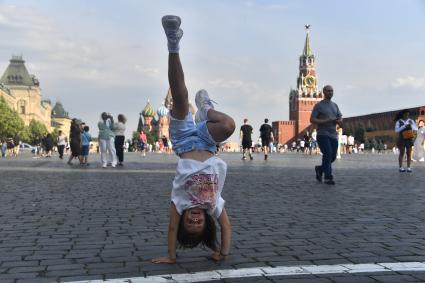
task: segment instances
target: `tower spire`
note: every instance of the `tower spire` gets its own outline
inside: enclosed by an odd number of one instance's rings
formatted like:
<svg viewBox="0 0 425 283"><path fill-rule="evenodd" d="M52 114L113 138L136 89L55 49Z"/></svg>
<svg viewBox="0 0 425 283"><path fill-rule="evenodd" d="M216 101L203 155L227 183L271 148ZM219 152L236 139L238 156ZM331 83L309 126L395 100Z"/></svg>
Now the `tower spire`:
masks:
<svg viewBox="0 0 425 283"><path fill-rule="evenodd" d="M313 54L311 48L309 36L310 26L308 23L306 26L305 24L306 32L306 38L303 53L303 55L307 57L312 55Z"/></svg>

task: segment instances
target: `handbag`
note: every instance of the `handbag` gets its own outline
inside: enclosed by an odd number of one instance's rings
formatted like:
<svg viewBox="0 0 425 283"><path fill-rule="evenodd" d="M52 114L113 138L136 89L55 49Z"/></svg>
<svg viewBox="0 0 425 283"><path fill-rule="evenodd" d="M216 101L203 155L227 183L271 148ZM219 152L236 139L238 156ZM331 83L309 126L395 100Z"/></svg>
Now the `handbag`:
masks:
<svg viewBox="0 0 425 283"><path fill-rule="evenodd" d="M404 140L405 139L412 139L416 136L415 135L413 130L406 130L401 133Z"/></svg>
<svg viewBox="0 0 425 283"><path fill-rule="evenodd" d="M411 139L415 138L415 133L410 126L411 125L407 125L410 127L407 129L406 129L401 132L401 137L404 139ZM404 124L404 123L401 119L400 121L400 126L403 126Z"/></svg>

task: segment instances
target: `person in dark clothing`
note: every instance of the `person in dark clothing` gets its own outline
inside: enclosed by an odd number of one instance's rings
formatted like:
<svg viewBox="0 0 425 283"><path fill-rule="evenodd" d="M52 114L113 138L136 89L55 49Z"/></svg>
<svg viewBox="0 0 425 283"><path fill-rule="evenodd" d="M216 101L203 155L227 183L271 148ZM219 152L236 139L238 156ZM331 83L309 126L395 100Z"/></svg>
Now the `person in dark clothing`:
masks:
<svg viewBox="0 0 425 283"><path fill-rule="evenodd" d="M252 126L247 123L248 119L244 118L244 125L241 126L240 131L240 137L242 145L242 153L243 155L242 160L246 160L246 155L245 157L246 152L248 152L250 160L253 160L252 153L252 134L253 130Z"/></svg>
<svg viewBox="0 0 425 283"><path fill-rule="evenodd" d="M169 149L169 145L167 137L164 134L161 139L162 141L165 153L169 154L170 153L171 153Z"/></svg>
<svg viewBox="0 0 425 283"><path fill-rule="evenodd" d="M268 156L269 148L269 144L273 141L273 137L272 128L268 123L269 120L266 118L263 125L261 125L260 130L260 135L263 149L264 155L264 160L267 160Z"/></svg>
<svg viewBox="0 0 425 283"><path fill-rule="evenodd" d="M70 142L71 154L67 163L72 166L72 162L71 162L74 158L78 158L78 160L81 153L81 132L80 125L78 124L76 119L75 118L71 120L70 133ZM81 164L81 160L79 160L80 162Z"/></svg>
<svg viewBox="0 0 425 283"><path fill-rule="evenodd" d="M45 157L48 158L50 158L52 154L53 145L53 138L51 134L49 132L44 139L44 148L46 155Z"/></svg>

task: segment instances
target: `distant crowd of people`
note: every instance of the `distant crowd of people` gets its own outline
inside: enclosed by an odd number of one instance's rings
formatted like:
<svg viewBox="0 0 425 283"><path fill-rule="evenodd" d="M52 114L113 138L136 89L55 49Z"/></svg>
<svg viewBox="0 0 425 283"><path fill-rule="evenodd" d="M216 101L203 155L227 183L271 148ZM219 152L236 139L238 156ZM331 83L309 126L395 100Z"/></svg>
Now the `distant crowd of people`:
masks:
<svg viewBox="0 0 425 283"><path fill-rule="evenodd" d="M21 142L20 138L18 134L17 134L12 137L7 138L1 137L0 138L1 153L1 157L4 158L8 156L13 157L14 157L18 156L20 149Z"/></svg>

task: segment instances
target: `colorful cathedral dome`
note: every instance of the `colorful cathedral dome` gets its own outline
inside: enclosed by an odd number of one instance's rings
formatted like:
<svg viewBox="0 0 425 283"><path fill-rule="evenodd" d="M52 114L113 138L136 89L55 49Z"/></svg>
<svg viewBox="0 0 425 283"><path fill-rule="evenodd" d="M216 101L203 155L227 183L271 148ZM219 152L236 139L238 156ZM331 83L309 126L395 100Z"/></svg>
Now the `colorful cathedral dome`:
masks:
<svg viewBox="0 0 425 283"><path fill-rule="evenodd" d="M160 117L167 116L169 112L168 108L163 105L165 104L162 104L158 109L157 111L157 115Z"/></svg>
<svg viewBox="0 0 425 283"><path fill-rule="evenodd" d="M142 115L145 117L154 117L155 115L155 111L151 104L150 105L150 101L148 100L146 105L142 112Z"/></svg>

